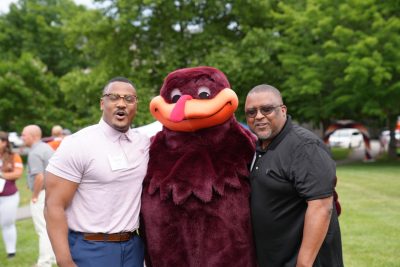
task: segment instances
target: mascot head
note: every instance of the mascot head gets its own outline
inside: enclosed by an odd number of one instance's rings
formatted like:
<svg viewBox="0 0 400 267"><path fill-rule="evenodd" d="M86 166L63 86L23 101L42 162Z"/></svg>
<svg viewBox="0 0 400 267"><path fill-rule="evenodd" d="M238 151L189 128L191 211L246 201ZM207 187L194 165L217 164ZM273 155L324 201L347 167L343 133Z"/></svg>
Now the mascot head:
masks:
<svg viewBox="0 0 400 267"><path fill-rule="evenodd" d="M205 128L216 126L222 124L230 119L233 115L238 106L238 98L234 91L230 89L230 85L225 75L219 70L215 68L202 66L204 67L199 67L179 69L169 74L165 79L160 92L160 96L155 97L150 104L150 110L153 116L167 128L173 131L182 132L193 132Z"/></svg>

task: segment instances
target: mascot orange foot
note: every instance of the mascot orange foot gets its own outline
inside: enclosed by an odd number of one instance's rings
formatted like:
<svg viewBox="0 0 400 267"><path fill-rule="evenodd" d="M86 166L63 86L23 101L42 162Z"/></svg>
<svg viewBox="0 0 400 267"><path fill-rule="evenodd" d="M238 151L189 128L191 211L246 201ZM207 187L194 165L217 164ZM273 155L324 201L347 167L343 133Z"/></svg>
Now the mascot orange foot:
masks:
<svg viewBox="0 0 400 267"><path fill-rule="evenodd" d="M250 188L248 178L248 165L254 155L255 143L253 136L236 121L234 113L238 105L238 99L222 71L209 67L197 67L176 70L167 76L161 89L160 95L152 100L150 107L152 115L164 125L163 130L154 137L150 149L150 159L147 173L143 185L141 217L142 221L141 227L146 247L146 267L152 267L205 267L209 266L234 267L256 266L251 227L249 201Z"/></svg>

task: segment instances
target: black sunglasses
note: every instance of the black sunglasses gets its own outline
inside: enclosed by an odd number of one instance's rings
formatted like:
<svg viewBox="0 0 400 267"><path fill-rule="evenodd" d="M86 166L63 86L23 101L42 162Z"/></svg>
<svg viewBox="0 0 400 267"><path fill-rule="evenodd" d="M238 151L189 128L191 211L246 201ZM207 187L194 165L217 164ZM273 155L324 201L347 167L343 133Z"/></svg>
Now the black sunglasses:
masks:
<svg viewBox="0 0 400 267"><path fill-rule="evenodd" d="M250 118L254 118L257 116L258 112L258 110L260 111L262 115L267 116L269 115L277 108L284 106L285 105L279 105L277 106L260 106L259 108L255 108L247 109L245 112L246 117Z"/></svg>

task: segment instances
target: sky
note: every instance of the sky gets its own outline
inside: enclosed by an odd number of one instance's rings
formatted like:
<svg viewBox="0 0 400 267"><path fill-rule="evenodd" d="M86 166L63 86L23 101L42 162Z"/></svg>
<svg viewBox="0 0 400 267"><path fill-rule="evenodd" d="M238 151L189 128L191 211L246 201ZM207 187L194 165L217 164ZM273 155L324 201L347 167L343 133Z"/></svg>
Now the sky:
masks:
<svg viewBox="0 0 400 267"><path fill-rule="evenodd" d="M0 13L7 13L9 9L9 5L12 3L15 3L19 1L17 0L0 0ZM75 3L85 5L89 7L93 6L92 1L93 0L74 0Z"/></svg>

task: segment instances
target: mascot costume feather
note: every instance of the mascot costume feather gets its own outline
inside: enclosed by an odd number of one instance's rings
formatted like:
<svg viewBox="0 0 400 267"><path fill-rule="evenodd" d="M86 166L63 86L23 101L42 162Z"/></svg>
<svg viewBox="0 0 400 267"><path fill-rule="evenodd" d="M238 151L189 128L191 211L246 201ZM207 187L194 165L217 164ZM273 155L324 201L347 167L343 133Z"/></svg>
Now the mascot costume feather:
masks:
<svg viewBox="0 0 400 267"><path fill-rule="evenodd" d="M154 137L151 144L148 171L143 183L142 206L142 230L146 248L146 267L206 267L210 266L233 267L245 267L256 266L251 226L249 202L250 189L248 179L248 165L254 155L255 141L251 133L238 124L234 116L234 112L238 105L238 99L224 74L217 69L210 67L197 67L176 70L167 76L160 91L160 96L155 97L150 104L151 114L163 124L163 130Z"/></svg>

